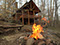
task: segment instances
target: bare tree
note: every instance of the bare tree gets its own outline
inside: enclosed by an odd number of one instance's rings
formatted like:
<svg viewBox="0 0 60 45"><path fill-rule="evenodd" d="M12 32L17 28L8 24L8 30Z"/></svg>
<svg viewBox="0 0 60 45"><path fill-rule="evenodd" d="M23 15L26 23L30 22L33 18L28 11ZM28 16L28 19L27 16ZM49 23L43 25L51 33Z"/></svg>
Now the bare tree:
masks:
<svg viewBox="0 0 60 45"><path fill-rule="evenodd" d="M58 14L58 7L57 3L58 5L57 1L59 0L54 0L55 2L55 24L57 25L59 21Z"/></svg>

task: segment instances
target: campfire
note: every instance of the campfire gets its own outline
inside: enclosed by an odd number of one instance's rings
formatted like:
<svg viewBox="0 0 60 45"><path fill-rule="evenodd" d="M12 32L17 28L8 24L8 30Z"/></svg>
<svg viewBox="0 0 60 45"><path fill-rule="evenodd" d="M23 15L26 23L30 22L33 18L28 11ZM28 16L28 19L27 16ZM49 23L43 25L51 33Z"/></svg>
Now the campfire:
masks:
<svg viewBox="0 0 60 45"><path fill-rule="evenodd" d="M35 38L37 40L38 39L42 39L43 37L44 36L40 33L45 31L43 31L43 27L40 25L33 24L32 29L33 32L31 36L29 37L31 38Z"/></svg>
<svg viewBox="0 0 60 45"><path fill-rule="evenodd" d="M43 32L43 26L39 25L37 25L34 23L32 27L32 31L33 31L31 36L29 37L32 38L33 38L37 40L38 39L43 39L44 38L42 34L41 35L41 31L43 34L44 30ZM47 20L44 16L41 20L43 20L47 23L49 23L49 19L47 22ZM46 23L45 25L47 25Z"/></svg>

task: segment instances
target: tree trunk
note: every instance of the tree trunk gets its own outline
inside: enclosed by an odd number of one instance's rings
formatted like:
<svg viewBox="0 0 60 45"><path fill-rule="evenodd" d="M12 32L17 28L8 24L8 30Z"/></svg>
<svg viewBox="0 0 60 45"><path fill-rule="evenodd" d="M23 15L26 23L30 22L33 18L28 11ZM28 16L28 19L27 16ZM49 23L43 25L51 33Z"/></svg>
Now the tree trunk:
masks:
<svg viewBox="0 0 60 45"><path fill-rule="evenodd" d="M57 25L59 21L58 16L58 11L57 0L55 0L55 27Z"/></svg>

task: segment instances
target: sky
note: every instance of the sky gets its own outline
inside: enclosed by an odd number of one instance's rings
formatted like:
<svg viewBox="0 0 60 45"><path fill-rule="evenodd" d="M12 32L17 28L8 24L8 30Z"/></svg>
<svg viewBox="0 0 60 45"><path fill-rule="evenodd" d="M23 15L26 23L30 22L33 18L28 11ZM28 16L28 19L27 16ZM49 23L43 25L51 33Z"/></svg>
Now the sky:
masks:
<svg viewBox="0 0 60 45"><path fill-rule="evenodd" d="M25 2L26 4L26 0L22 0L23 4L21 5L20 6L24 5ZM18 7L19 9L19 0L15 0L18 2ZM30 0L27 0L28 3ZM37 0L36 0L36 4L37 2Z"/></svg>

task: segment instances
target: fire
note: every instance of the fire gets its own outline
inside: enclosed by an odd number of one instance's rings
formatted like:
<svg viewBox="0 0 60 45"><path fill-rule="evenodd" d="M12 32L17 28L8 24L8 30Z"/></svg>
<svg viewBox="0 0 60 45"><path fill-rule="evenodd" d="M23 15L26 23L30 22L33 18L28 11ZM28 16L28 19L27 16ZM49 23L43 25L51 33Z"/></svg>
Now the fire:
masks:
<svg viewBox="0 0 60 45"><path fill-rule="evenodd" d="M47 21L48 20L44 17L40 20L43 20L47 22L47 23L51 22L49 20Z"/></svg>
<svg viewBox="0 0 60 45"><path fill-rule="evenodd" d="M30 37L30 38L41 39L43 37L42 34L39 33L44 32L43 29L44 28L40 25L33 24L32 29L33 33Z"/></svg>
<svg viewBox="0 0 60 45"><path fill-rule="evenodd" d="M32 29L33 32L31 36L29 37L31 38L35 38L37 41L37 39L41 39L44 38L42 34L40 33L45 31L43 31L43 27L40 25L33 24ZM47 23L51 22L49 20L47 21L48 20L44 17L40 20L42 20L46 23L45 24L46 27Z"/></svg>
<svg viewBox="0 0 60 45"><path fill-rule="evenodd" d="M42 20L46 21L46 18L44 17L40 20Z"/></svg>

